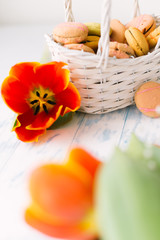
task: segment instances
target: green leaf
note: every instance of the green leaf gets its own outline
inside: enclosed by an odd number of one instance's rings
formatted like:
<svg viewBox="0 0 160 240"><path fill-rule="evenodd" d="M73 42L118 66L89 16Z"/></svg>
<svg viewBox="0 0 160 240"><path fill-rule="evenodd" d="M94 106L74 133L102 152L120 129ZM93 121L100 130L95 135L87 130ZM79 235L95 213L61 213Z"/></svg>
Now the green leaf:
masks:
<svg viewBox="0 0 160 240"><path fill-rule="evenodd" d="M157 147L151 144L146 143L139 140L136 135L132 134L130 142L127 150L126 151L127 154L131 156L131 158L135 160L136 161L141 161L142 164L146 167L148 163L149 162L153 162L158 166L157 170L160 174L160 148Z"/></svg>
<svg viewBox="0 0 160 240"><path fill-rule="evenodd" d="M13 127L14 128L17 124L17 118L14 122Z"/></svg>
<svg viewBox="0 0 160 240"><path fill-rule="evenodd" d="M143 158L143 153L145 148L145 144L141 141L139 140L135 134L132 134L131 137L128 148L126 152L134 158L136 159Z"/></svg>
<svg viewBox="0 0 160 240"><path fill-rule="evenodd" d="M59 118L51 125L53 126L51 126L46 130L52 130L57 129L63 126L72 120L73 116L74 116L74 112L71 112L67 113L63 116L59 116Z"/></svg>
<svg viewBox="0 0 160 240"><path fill-rule="evenodd" d="M96 207L97 221L99 226L100 234L103 240L160 240L160 228L159 226L160 220L160 168L159 164L160 158L160 150L154 146L150 146L140 141L134 136L131 140L128 150L125 153L118 148L116 148L108 164L104 164L100 170L97 178L97 182L95 192L96 196Z"/></svg>

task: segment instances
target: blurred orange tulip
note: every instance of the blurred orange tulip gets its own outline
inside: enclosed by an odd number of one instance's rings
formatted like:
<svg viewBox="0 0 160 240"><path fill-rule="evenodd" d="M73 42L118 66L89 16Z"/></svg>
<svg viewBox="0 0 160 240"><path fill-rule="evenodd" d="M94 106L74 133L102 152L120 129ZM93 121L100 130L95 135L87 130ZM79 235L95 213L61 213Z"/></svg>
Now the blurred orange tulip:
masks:
<svg viewBox="0 0 160 240"><path fill-rule="evenodd" d="M93 208L94 204L93 196L93 192L95 175L99 166L101 163L87 152L80 148L76 148L71 151L67 162L62 165L52 164L45 165L38 168L32 173L30 180L30 192L32 199L32 203L26 211L25 214L25 218L28 224L42 232L50 236L66 239L83 240L90 240L97 239L97 232Z"/></svg>

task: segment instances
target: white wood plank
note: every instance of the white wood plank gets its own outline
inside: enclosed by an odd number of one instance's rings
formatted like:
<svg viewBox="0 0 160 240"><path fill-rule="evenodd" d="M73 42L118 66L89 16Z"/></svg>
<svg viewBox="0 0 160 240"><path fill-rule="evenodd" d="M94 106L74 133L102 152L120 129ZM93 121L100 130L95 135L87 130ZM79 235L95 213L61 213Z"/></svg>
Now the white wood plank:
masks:
<svg viewBox="0 0 160 240"><path fill-rule="evenodd" d="M25 143L21 142L15 137L15 133L8 133L6 141L9 145L11 149L11 151L8 155L3 161L4 162L1 168L1 177L3 177L4 184L10 185L11 184L15 184L15 182L20 181L21 183L21 178L23 174L28 169L32 168L38 165L38 164L42 164L46 162L59 162L63 161L66 155L74 137L84 116L84 114L79 115L75 114L73 119L68 123L62 127L58 129L52 130L48 130L44 136L40 137L38 143ZM3 153L7 154L7 148L2 148ZM10 137L14 143L10 146ZM10 127L7 123L6 127ZM17 146L15 150L15 146Z"/></svg>
<svg viewBox="0 0 160 240"><path fill-rule="evenodd" d="M158 118L151 118L146 116L139 111L136 107L137 106L133 106L129 108L127 108L127 112L126 119L124 123L124 127L123 127L119 143L118 143L121 148L124 149L126 148L129 141L130 137L132 133L136 134L141 140L150 143L160 145L160 119Z"/></svg>
<svg viewBox="0 0 160 240"><path fill-rule="evenodd" d="M126 116L127 112L127 109L123 109L121 110L102 115L92 115L86 114L86 115L80 127L77 132L76 136L73 140L72 147L76 146L76 145L80 146L84 148L93 154L102 161L103 161L107 160L112 152L113 147L118 144L119 140Z"/></svg>

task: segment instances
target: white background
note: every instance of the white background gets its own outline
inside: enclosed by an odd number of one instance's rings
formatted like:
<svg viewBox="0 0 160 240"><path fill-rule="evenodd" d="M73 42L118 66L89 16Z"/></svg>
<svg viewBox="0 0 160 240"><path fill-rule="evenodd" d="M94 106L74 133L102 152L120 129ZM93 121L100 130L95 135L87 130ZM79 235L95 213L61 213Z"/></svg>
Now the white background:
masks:
<svg viewBox="0 0 160 240"><path fill-rule="evenodd" d="M0 24L53 24L58 23L64 21L64 0L0 0ZM102 0L72 0L73 6L73 11L76 21L85 22L93 21L98 22L100 21ZM130 19L132 15L133 5L134 0L112 0L112 18L116 18L120 20L125 23ZM154 0L150 1L144 0L139 0L140 8L142 13L149 13L159 15L160 13L160 0Z"/></svg>

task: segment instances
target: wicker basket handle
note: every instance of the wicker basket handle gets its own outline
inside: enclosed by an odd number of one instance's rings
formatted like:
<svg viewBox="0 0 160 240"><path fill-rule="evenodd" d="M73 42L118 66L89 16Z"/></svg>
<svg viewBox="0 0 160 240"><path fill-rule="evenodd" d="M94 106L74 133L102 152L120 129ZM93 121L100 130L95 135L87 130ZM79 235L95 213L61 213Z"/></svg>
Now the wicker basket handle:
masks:
<svg viewBox="0 0 160 240"><path fill-rule="evenodd" d="M133 18L139 16L140 15L140 11L139 2L138 0L134 0L134 5L133 10L134 10L133 14Z"/></svg>
<svg viewBox="0 0 160 240"><path fill-rule="evenodd" d="M74 18L72 10L72 0L64 0L65 12L65 21L68 22L74 22L75 21Z"/></svg>
<svg viewBox="0 0 160 240"><path fill-rule="evenodd" d="M110 20L111 4L111 0L103 0L102 8L101 25L101 36L98 47L97 55L101 56L100 57L99 64L98 62L97 68L102 67L105 69L107 65L108 61L109 45L110 37L109 39L110 24ZM139 4L138 0L134 0L133 13L133 17L140 15L140 11Z"/></svg>
<svg viewBox="0 0 160 240"><path fill-rule="evenodd" d="M65 21L68 22L73 22L75 21L74 18L72 10L72 0L64 0L65 10ZM139 4L138 0L134 0L134 8L133 6L134 12L133 17L135 17L139 15L140 15L140 11ZM106 3L106 0L105 1Z"/></svg>
<svg viewBox="0 0 160 240"><path fill-rule="evenodd" d="M111 3L111 0L103 0L102 8L101 25L101 36L98 47L97 55L101 56L97 67L102 67L106 68L108 60L109 45L109 41L110 21ZM67 22L71 22L75 21L74 18L72 11L72 0L64 0L65 6L65 21ZM133 17L140 15L140 11L139 4L138 0L134 0L133 15Z"/></svg>

